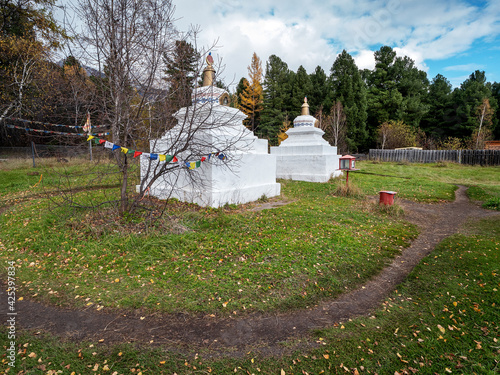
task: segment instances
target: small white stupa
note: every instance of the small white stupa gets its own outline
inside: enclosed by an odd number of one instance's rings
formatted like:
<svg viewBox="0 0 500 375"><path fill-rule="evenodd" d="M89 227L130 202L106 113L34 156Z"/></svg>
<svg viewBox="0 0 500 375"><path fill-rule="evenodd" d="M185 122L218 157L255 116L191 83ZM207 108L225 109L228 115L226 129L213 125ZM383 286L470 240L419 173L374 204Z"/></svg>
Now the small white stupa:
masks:
<svg viewBox="0 0 500 375"><path fill-rule="evenodd" d="M163 199L171 197L187 202L196 203L202 206L218 207L228 204L239 204L254 201L264 196L273 197L280 194L280 184L276 182L276 156L268 154L268 142L258 138L242 124L247 116L239 110L228 106L229 94L224 90L213 86L215 71L212 65L214 59L209 55L206 60L207 64L203 74L203 86L193 90L191 106L182 108L174 114L177 124L160 139L150 141L151 153L176 155L172 162L181 163L172 171L164 174L154 182L149 191L150 195ZM153 160L143 157L141 161L141 180L147 182L151 171L158 170L165 162Z"/></svg>
<svg viewBox="0 0 500 375"><path fill-rule="evenodd" d="M316 119L309 114L309 106L305 97L301 114L293 122L293 127L285 133L289 136L277 147L271 147L271 154L276 155L277 161L277 177L279 178L313 182L327 182L331 177L335 177L343 173L339 169L339 159L340 155L337 155L337 147L332 146L322 137L325 131L315 127Z"/></svg>

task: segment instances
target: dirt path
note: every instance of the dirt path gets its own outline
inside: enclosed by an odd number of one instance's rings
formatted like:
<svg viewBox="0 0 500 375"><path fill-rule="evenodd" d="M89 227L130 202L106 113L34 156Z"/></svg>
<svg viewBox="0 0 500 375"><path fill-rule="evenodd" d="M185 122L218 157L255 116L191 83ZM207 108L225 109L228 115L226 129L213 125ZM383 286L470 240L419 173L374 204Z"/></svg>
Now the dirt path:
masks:
<svg viewBox="0 0 500 375"><path fill-rule="evenodd" d="M464 187L458 187L455 202L440 204L420 204L406 201L400 202L404 209L408 220L420 226L421 234L410 246L376 277L361 287L332 301L326 301L310 309L283 313L255 314L242 318L194 317L182 314L170 315L152 315L142 318L135 312L121 314L105 313L88 310L81 311L64 310L30 301L17 301L19 327L26 329L49 332L67 339L79 341L86 340L96 342L102 339L104 344L131 342L149 345L158 345L174 351L190 349L205 353L205 355L242 355L251 350L265 354L278 354L304 346L315 346L314 340L309 340L310 329L326 327L353 317L368 314L379 306L382 302L421 260L425 256L430 253L441 240L457 232L467 219L491 216L499 213L481 209L468 201ZM5 290L0 290L0 314L5 316L6 300ZM281 345L282 342L293 338L301 340L293 340L294 344Z"/></svg>

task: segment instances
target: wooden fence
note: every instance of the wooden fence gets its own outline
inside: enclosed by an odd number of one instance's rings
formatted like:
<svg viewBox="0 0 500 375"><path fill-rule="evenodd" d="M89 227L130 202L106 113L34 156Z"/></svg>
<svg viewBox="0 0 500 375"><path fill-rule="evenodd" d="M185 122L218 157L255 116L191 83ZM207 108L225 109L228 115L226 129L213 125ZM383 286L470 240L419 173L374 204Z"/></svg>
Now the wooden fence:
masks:
<svg viewBox="0 0 500 375"><path fill-rule="evenodd" d="M369 160L375 160L397 162L427 163L442 162L453 162L470 165L493 166L500 165L500 150L392 150L370 149L369 154Z"/></svg>

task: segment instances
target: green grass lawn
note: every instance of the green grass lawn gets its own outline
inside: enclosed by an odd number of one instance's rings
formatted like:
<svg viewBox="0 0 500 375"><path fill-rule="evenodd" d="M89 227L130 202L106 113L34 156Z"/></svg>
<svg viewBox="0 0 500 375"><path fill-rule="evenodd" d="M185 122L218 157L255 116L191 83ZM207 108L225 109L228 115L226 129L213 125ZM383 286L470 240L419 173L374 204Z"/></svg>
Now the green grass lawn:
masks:
<svg viewBox="0 0 500 375"><path fill-rule="evenodd" d="M109 225L97 218L114 212L104 208L100 213L83 209L69 211L42 198L33 198L8 207L1 213L2 247L0 258L3 263L16 260L19 295L63 305L85 306L89 308L143 308L153 311L228 314L301 308L358 286L376 273L418 233L415 227L369 203L363 195L376 195L379 190L396 190L398 197L428 202L451 199L457 182L479 190L470 197L484 201L500 196L500 169L450 165L404 165L366 162L359 163L360 173L351 173L349 181L361 188L362 196L350 198L334 197L332 193L339 181L323 184L282 181L283 198L293 203L276 209L257 212L241 209L187 209L174 203L158 229L140 233ZM468 232L446 239L411 275L373 317L356 319L316 333L322 349L278 358L259 358L250 353L243 359L206 359L193 353L185 356L126 345L99 349L95 343L65 344L54 338L23 334L18 341L20 352L17 371L34 374L60 370L64 373L154 374L237 373L295 374L340 373L437 373L492 374L498 372L498 321L499 253L500 239L498 218L476 223ZM10 190L4 172L23 179L26 172L21 170L1 171L0 183L2 198L7 199L23 191L22 187ZM77 193L88 199L106 199L100 191ZM174 226L183 228L182 233L164 230Z"/></svg>
<svg viewBox="0 0 500 375"><path fill-rule="evenodd" d="M26 293L33 298L49 300L53 303L113 307L142 308L172 312L226 313L259 310L285 309L305 306L355 287L377 272L417 234L416 228L400 219L385 216L363 201L330 196L331 184L321 184L283 182L283 190L288 199L296 201L278 209L257 212L209 209L185 213L179 220L187 230L182 235L155 230L148 233L123 233L115 229L105 230L96 237L91 229L94 224L87 216L87 211L71 211L68 216L64 207L53 207L49 210L46 203L35 200L16 205L14 210L4 213L1 220L6 236L1 240L6 249L2 256L3 260L16 259L21 283L33 282Z"/></svg>
<svg viewBox="0 0 500 375"><path fill-rule="evenodd" d="M207 358L186 348L183 354L125 344L112 347L102 347L97 343L61 343L59 339L44 335L35 336L24 333L17 340L17 366L12 373L35 374L74 374L203 374L207 373L220 374L397 374L498 374L500 359L498 293L500 285L500 220L496 217L473 224L466 233L453 236L442 242L432 254L423 260L402 285L370 317L354 319L317 332L313 340L320 344L320 349L296 352L290 355L265 358L250 352L243 358ZM8 342L4 329L0 334L1 342ZM7 369L7 364L3 358L0 369Z"/></svg>

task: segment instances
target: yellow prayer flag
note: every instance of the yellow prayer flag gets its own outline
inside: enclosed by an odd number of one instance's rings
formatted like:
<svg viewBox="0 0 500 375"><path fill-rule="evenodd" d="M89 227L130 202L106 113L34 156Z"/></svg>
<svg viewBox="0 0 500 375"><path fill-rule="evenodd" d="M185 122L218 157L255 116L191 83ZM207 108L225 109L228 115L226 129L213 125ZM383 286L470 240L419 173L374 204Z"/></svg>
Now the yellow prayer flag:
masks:
<svg viewBox="0 0 500 375"><path fill-rule="evenodd" d="M127 154L127 153L129 149L124 147L121 147L121 151L125 154Z"/></svg>
<svg viewBox="0 0 500 375"><path fill-rule="evenodd" d="M196 162L190 162L189 165L190 163L189 169L195 169L196 167Z"/></svg>
<svg viewBox="0 0 500 375"><path fill-rule="evenodd" d="M87 141L89 141L95 138L94 136L90 135L89 135L87 139Z"/></svg>
<svg viewBox="0 0 500 375"><path fill-rule="evenodd" d="M161 161L165 161L166 160L166 156L162 154L159 154L159 160Z"/></svg>

